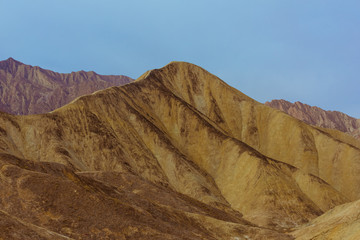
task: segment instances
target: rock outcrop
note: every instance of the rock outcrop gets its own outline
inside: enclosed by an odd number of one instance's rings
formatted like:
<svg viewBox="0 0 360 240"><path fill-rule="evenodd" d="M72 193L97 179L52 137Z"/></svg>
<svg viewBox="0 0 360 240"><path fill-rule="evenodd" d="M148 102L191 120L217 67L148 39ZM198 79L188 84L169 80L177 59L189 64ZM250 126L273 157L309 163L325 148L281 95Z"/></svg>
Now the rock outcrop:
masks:
<svg viewBox="0 0 360 240"><path fill-rule="evenodd" d="M66 104L78 97L86 94L90 94L98 90L104 89L109 87L123 85L134 80L125 76L100 75L93 72L89 72L81 71L68 74L63 74L24 64L10 58L4 61L0 61L0 111L4 111L8 113L19 115L37 114L49 112Z"/></svg>
<svg viewBox="0 0 360 240"><path fill-rule="evenodd" d="M0 113L0 211L5 217L5 224L17 224L21 231L39 235L39 239L49 239L48 234L56 234L57 238L89 239L292 239L302 233L292 232L294 226L298 232L302 225L314 220L336 206L360 199L360 145L344 133L327 131L306 124L286 114L251 99L200 67L188 63L174 62L162 68L149 71L132 83L119 87L113 87L82 97L52 112L40 115L16 116L4 113Z"/></svg>
<svg viewBox="0 0 360 240"><path fill-rule="evenodd" d="M298 102L292 103L285 100L272 100L271 102L267 102L264 104L280 110L292 116L309 124L320 127L334 129L347 133L355 138L360 139L360 119L357 119L338 111L326 111L318 107L312 106Z"/></svg>

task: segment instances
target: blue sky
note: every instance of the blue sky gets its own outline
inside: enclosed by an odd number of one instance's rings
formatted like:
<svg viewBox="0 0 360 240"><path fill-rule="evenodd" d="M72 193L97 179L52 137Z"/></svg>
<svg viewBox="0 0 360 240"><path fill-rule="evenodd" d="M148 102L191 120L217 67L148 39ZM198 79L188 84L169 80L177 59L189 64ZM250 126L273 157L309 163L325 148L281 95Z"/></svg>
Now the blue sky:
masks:
<svg viewBox="0 0 360 240"><path fill-rule="evenodd" d="M281 98L291 101L300 101L329 110L339 110L360 119L360 1L350 0L345 1L319 0L233 0L216 1L210 0L130 0L125 1L105 0L0 0L0 59L14 58L27 64L34 65L60 72L67 72L83 70L92 70L102 74L122 74L136 78L147 70L161 67L171 61L187 61L201 66L251 97L261 102Z"/></svg>

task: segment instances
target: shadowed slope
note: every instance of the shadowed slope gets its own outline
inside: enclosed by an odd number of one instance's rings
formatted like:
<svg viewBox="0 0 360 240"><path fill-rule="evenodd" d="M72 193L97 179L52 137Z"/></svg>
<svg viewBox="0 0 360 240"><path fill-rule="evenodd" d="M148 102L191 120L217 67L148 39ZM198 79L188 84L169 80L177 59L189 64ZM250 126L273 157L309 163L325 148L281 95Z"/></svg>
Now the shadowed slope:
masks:
<svg viewBox="0 0 360 240"><path fill-rule="evenodd" d="M246 235L259 239L290 239L290 237L268 230L259 228L241 219L240 215L234 211L226 212L204 204L166 188L157 186L135 175L116 172L86 172L78 174L61 164L55 163L35 162L17 158L10 155L0 154L0 178L1 214L5 216L0 224L7 231L2 231L0 236L6 239L21 239L22 235L34 239L158 239L229 239ZM10 225L13 229L17 225L16 234L8 230Z"/></svg>
<svg viewBox="0 0 360 240"><path fill-rule="evenodd" d="M4 239L21 240L25 239L40 240L50 239L59 240L70 240L72 239L54 232L52 232L44 228L39 227L29 223L24 222L15 217L11 216L5 212L0 210L0 239Z"/></svg>

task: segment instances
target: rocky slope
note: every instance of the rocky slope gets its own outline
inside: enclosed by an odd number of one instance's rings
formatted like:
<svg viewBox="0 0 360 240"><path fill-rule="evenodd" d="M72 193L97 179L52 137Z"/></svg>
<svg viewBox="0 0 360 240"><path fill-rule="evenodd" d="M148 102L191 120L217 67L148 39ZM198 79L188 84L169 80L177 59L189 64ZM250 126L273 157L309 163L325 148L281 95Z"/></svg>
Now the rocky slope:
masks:
<svg viewBox="0 0 360 240"><path fill-rule="evenodd" d="M123 85L132 81L131 78L124 76L109 76L99 75L94 72L73 72L69 74L62 74L54 72L37 67L26 65L11 58L4 61L0 61L0 111L4 111L10 113L20 115L36 114L49 112L66 104L78 97L87 94L103 89L114 86Z"/></svg>
<svg viewBox="0 0 360 240"><path fill-rule="evenodd" d="M360 200L353 202L336 207L323 215L315 219L292 233L293 236L300 240L303 239L312 239L316 240L321 239L360 239Z"/></svg>
<svg viewBox="0 0 360 240"><path fill-rule="evenodd" d="M335 111L326 111L320 108L314 106L310 106L306 104L299 102L292 103L284 100L272 100L271 102L267 102L264 104L285 112L290 115L309 124L325 128L335 129L349 134L358 139L360 139L360 120L349 116L341 112Z"/></svg>
<svg viewBox="0 0 360 240"><path fill-rule="evenodd" d="M148 71L134 82L120 87L114 87L81 97L69 104L50 113L40 115L18 116L0 113L0 210L4 218L0 224L0 229L14 225L19 227L18 240L25 234L33 234L39 239L50 239L50 235L63 239L281 239L291 239L302 234L291 232L295 226L299 232L301 225L312 221L334 207L360 199L360 144L341 132L329 132L306 124L286 114L259 103L227 85L223 81L199 67L188 63L174 62L162 68ZM10 232L0 231L0 237L17 239Z"/></svg>

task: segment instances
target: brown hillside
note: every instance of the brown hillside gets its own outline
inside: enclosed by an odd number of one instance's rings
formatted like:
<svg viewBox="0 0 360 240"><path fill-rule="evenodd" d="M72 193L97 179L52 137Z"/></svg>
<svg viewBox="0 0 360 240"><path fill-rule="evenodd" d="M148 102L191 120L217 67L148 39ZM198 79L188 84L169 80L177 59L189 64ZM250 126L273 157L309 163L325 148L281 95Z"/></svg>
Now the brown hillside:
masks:
<svg viewBox="0 0 360 240"><path fill-rule="evenodd" d="M199 67L188 63L174 62L162 68L147 72L133 83L118 87L114 87L83 97L53 112L41 115L19 116L0 114L0 185L0 210L23 227L21 231L34 231L40 236L53 233L76 239L289 239L293 238L285 233L316 218L336 206L360 198L360 150L358 146L352 145L343 133L332 134L304 123L288 115L257 102L229 86L218 78ZM35 231L38 227L49 232Z"/></svg>
<svg viewBox="0 0 360 240"><path fill-rule="evenodd" d="M329 211L323 215L315 219L301 228L293 232L293 234L297 239L301 240L312 239L316 240L323 239L340 239L338 240L347 239L360 239L360 200L354 202L348 203L337 207Z"/></svg>

